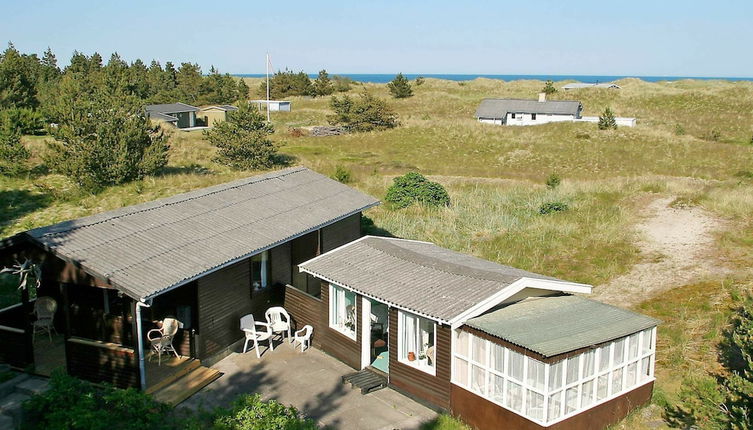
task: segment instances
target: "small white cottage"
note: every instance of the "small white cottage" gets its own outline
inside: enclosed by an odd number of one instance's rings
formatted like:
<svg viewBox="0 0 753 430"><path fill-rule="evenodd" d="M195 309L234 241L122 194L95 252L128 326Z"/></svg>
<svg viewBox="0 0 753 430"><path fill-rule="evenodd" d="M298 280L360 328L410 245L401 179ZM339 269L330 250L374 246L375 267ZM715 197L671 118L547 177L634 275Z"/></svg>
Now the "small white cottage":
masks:
<svg viewBox="0 0 753 430"><path fill-rule="evenodd" d="M248 103L257 104L259 110L262 110L263 107L271 111L280 111L291 112L291 101L266 100L250 100Z"/></svg>
<svg viewBox="0 0 753 430"><path fill-rule="evenodd" d="M475 115L479 122L500 125L534 125L554 122L573 121L581 117L582 105L579 101L548 101L545 94L541 93L538 100L518 99L484 99L479 106Z"/></svg>

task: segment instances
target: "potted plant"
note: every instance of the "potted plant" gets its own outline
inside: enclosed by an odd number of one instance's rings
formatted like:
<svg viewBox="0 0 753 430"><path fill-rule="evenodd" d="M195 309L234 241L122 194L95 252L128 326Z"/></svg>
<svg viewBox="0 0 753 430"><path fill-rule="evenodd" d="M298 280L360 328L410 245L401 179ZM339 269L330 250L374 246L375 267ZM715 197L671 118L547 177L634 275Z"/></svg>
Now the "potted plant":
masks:
<svg viewBox="0 0 753 430"><path fill-rule="evenodd" d="M411 360L411 362L416 360L416 357L415 352L411 351L410 353L409 351L407 357L410 362Z"/></svg>
<svg viewBox="0 0 753 430"><path fill-rule="evenodd" d="M423 351L419 352L418 359L420 365L424 366L428 365L428 361L426 353L422 350Z"/></svg>

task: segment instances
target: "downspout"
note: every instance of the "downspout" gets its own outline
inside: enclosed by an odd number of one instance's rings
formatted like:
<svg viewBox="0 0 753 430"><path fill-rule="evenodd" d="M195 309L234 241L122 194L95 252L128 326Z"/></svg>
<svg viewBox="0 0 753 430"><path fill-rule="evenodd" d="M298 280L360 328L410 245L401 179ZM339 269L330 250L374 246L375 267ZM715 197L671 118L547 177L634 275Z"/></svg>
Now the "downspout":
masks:
<svg viewBox="0 0 753 430"><path fill-rule="evenodd" d="M140 387L142 391L146 389L145 364L144 353L143 336L142 331L141 308L144 307L150 307L151 305L141 301L137 301L135 306L137 337L137 346L139 362Z"/></svg>

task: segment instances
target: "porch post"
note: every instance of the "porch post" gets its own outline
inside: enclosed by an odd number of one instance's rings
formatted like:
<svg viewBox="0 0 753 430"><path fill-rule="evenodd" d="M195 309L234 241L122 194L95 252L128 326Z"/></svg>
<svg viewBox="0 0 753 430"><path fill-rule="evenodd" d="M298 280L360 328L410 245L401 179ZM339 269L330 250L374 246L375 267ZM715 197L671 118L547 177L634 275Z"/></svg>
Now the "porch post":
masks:
<svg viewBox="0 0 753 430"><path fill-rule="evenodd" d="M141 308L151 306L141 301L135 301L135 310L137 343L137 347L139 366L140 386L141 390L146 390L145 362L144 357L144 352L142 328L141 313Z"/></svg>

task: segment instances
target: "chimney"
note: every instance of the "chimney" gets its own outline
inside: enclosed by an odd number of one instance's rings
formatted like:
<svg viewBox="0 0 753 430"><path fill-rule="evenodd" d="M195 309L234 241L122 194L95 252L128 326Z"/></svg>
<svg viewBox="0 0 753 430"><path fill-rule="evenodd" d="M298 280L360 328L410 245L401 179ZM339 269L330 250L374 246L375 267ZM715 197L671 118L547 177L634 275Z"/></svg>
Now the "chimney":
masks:
<svg viewBox="0 0 753 430"><path fill-rule="evenodd" d="M546 93L542 93L544 92L540 93L539 94L538 101L541 102L546 102Z"/></svg>

